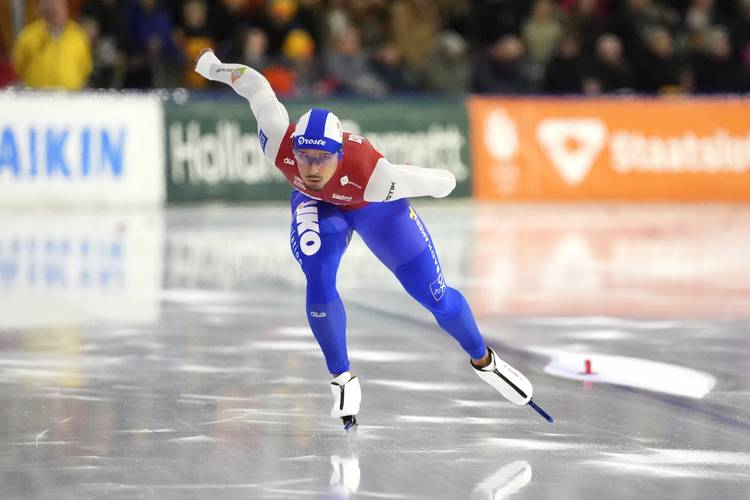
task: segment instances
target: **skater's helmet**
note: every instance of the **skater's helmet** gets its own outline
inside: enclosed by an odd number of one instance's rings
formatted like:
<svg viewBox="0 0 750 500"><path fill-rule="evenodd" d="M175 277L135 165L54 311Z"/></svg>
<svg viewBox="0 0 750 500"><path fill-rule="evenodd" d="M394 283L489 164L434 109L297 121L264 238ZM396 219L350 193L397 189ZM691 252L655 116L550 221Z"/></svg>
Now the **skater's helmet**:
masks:
<svg viewBox="0 0 750 500"><path fill-rule="evenodd" d="M292 136L294 149L313 149L325 151L332 153L337 153L340 158L343 153L342 145L343 143L343 132L341 123L338 117L328 110L314 108L306 112L298 121Z"/></svg>

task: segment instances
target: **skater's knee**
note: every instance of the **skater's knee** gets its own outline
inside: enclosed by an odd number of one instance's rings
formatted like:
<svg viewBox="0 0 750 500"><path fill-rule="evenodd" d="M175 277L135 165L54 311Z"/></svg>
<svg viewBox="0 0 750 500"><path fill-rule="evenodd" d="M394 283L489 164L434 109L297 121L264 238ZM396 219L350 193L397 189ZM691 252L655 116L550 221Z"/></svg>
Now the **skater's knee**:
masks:
<svg viewBox="0 0 750 500"><path fill-rule="evenodd" d="M328 283L335 283L338 269L338 262L329 262L325 260L317 260L309 262L302 262L302 269L308 282L312 281Z"/></svg>
<svg viewBox="0 0 750 500"><path fill-rule="evenodd" d="M438 320L449 320L454 319L461 315L465 302L463 295L455 289L445 286L445 290L439 298L432 297L433 299L429 304L425 305L435 316Z"/></svg>

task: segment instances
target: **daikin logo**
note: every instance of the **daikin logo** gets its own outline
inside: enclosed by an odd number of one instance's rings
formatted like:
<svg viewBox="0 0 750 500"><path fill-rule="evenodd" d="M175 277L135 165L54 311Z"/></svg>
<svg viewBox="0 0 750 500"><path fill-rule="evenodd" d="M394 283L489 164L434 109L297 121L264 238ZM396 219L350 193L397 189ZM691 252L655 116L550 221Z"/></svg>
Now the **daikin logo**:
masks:
<svg viewBox="0 0 750 500"><path fill-rule="evenodd" d="M559 119L543 119L537 130L537 138L545 153L565 182L571 186L577 186L586 178L597 156L604 146L607 131L604 123L596 118L581 118Z"/></svg>

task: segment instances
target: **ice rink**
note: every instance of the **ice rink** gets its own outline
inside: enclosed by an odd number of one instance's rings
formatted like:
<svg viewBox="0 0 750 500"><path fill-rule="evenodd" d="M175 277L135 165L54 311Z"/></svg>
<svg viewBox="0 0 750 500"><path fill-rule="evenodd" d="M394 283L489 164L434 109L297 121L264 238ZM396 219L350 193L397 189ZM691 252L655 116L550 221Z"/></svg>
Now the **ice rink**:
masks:
<svg viewBox="0 0 750 500"><path fill-rule="evenodd" d="M750 205L485 205L467 202L413 202L432 233L448 283L466 294L489 345L534 382L534 399L557 419L550 425L529 408L512 406L476 377L462 351L407 294L355 236L341 266L338 286L347 308L352 369L360 378L364 395L359 428L347 434L330 415L329 375L304 317L304 278L289 250L289 215L287 205L175 207L162 212L52 211L0 212L0 496L4 499L192 498L303 499L708 499L750 499Z"/></svg>

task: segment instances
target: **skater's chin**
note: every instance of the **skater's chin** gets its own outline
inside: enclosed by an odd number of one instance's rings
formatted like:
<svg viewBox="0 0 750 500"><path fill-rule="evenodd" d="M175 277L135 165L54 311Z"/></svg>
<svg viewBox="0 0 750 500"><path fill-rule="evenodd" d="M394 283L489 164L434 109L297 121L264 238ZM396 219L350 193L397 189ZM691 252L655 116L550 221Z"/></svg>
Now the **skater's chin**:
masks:
<svg viewBox="0 0 750 500"><path fill-rule="evenodd" d="M323 189L324 185L322 179L313 180L311 179L305 179L304 182L305 186L308 190L315 191L319 191Z"/></svg>

